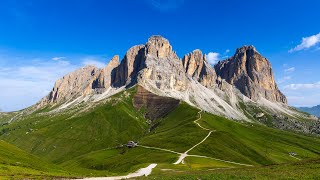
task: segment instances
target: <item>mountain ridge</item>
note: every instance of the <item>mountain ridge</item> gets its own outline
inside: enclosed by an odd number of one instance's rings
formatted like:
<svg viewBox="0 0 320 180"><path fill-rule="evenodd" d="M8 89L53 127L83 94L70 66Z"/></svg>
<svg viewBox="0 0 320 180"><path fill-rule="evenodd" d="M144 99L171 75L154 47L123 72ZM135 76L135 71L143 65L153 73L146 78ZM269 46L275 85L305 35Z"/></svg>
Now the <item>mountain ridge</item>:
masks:
<svg viewBox="0 0 320 180"><path fill-rule="evenodd" d="M207 112L235 120L254 122L266 124L284 129L297 129L303 132L309 132L306 128L307 124L299 119L304 119L315 120L307 115L299 112L287 105L286 97L280 92L274 79L271 65L269 61L257 52L254 46L244 46L237 49L234 56L223 61L221 61L214 67L209 64L201 50L197 49L179 58L167 39L160 36L151 36L144 45L137 45L129 48L121 62L118 55L113 57L105 68L100 69L93 66L87 66L70 73L57 81L52 91L35 106L35 110L50 106L60 111L76 105L83 102L95 102L109 97L116 93L120 92L137 85L156 95L177 99L199 108ZM279 121L291 125L285 126L280 126ZM264 117L257 118L257 114L266 114ZM233 61L238 62L235 66ZM282 117L289 117L289 120ZM293 121L294 118L299 121Z"/></svg>
<svg viewBox="0 0 320 180"><path fill-rule="evenodd" d="M302 111L306 112L315 116L320 117L320 105L315 105L317 106L309 107L298 107L296 108Z"/></svg>

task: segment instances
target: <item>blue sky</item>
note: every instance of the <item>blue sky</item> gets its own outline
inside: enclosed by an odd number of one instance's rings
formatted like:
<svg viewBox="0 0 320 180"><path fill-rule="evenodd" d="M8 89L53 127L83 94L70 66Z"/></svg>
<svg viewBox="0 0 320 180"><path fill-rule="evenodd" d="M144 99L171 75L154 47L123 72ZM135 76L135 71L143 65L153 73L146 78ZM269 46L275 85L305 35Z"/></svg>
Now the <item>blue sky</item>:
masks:
<svg viewBox="0 0 320 180"><path fill-rule="evenodd" d="M180 57L189 52L198 48L207 54L212 63L232 55L239 46L253 44L260 53L271 61L279 87L288 97L290 105L299 106L309 106L320 104L320 22L320 1L314 0L295 1L255 0L242 1L238 0L170 0L43 0L0 0L0 109L5 112L23 108L33 104L50 91L56 79L77 68L89 64L95 64L100 67L104 66L113 55L119 54L122 58L127 49L134 45L145 43L150 35L161 35L169 39L174 49Z"/></svg>

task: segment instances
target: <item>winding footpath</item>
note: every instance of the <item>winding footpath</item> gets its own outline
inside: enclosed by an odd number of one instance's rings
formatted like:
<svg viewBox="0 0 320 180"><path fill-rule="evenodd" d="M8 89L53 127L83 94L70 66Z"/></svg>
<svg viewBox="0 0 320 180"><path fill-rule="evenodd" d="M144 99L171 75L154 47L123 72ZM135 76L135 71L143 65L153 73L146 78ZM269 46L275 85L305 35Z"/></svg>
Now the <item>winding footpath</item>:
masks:
<svg viewBox="0 0 320 180"><path fill-rule="evenodd" d="M188 154L187 153L196 147L201 144L210 136L213 131L213 130L208 129L201 126L197 121L201 119L201 114L202 110L201 110L197 113L199 114L199 118L194 121L194 123L198 125L201 128L207 131L209 131L208 135L201 141L192 147L182 154L181 154L179 158L174 164L180 164L180 163L184 164L184 158L188 156Z"/></svg>
<svg viewBox="0 0 320 180"><path fill-rule="evenodd" d="M142 145L137 145L137 147L142 147L142 148L158 150L172 153L180 155L178 160L174 163L172 163L176 165L181 163L184 164L184 159L189 156L190 157L196 157L210 159L218 161L237 165L246 166L254 166L252 165L246 164L229 161L210 157L198 155L189 155L188 153L196 147L202 144L210 136L212 132L216 132L215 131L204 127L199 124L198 121L202 118L201 114L202 110L201 109L198 113L200 117L193 122L202 129L208 131L209 131L206 137L189 149L183 153L180 153L172 150L155 147L146 146ZM154 163L155 164L150 164L148 167L139 169L139 170L126 176L103 177L99 177L85 178L82 180L112 180L123 179L134 178L142 176L147 176L151 174L153 168L154 168L158 165Z"/></svg>
<svg viewBox="0 0 320 180"><path fill-rule="evenodd" d="M149 149L152 149L164 151L173 153L178 154L180 155L178 159L174 164L176 165L181 163L184 164L184 159L189 156L190 157L196 157L210 159L222 162L238 165L245 166L252 166L252 165L240 163L224 160L221 159L204 156L198 155L189 155L188 153L196 147L205 142L207 138L211 135L212 132L215 132L215 130L212 130L204 127L200 125L201 124L197 121L201 120L202 116L201 115L202 111L201 109L198 113L200 117L193 122L202 129L208 131L209 131L206 137L198 143L183 153L180 153L172 150L155 147L146 146L142 145L137 145L137 146Z"/></svg>
<svg viewBox="0 0 320 180"><path fill-rule="evenodd" d="M125 179L134 178L142 176L147 176L151 174L153 168L154 168L158 165L156 164L150 164L148 167L139 169L139 170L135 172L125 176L121 176L107 177L99 177L87 178L82 179L84 180L114 180Z"/></svg>
<svg viewBox="0 0 320 180"><path fill-rule="evenodd" d="M201 141L189 149L185 152L181 154L179 158L174 164L176 165L181 163L184 164L184 158L188 157L194 157L205 158L214 160L227 163L239 165L244 166L252 166L252 165L240 163L224 160L210 157L198 155L188 155L188 151L189 152L193 149L201 144L210 136L212 132L215 132L215 130L212 130L204 127L199 124L198 121L201 120L202 116L201 115L202 110L201 110L197 113L199 114L199 118L193 122L196 124L202 129L208 131L209 131L208 135Z"/></svg>

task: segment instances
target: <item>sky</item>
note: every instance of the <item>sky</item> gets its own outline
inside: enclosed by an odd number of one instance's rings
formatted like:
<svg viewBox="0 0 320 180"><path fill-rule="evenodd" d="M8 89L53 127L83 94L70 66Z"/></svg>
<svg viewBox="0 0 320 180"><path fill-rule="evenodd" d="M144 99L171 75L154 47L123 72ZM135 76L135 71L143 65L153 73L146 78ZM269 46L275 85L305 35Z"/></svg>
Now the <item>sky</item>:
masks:
<svg viewBox="0 0 320 180"><path fill-rule="evenodd" d="M244 45L254 45L259 52L271 62L279 88L287 97L291 106L311 106L320 104L320 11L320 0L293 0L289 1L261 0L196 0L94 0L0 0L0 111L14 111L30 106L49 93L57 79L77 68L90 64L102 67L106 65L112 56L117 54L123 57L126 51L133 45L144 44L151 35L160 35L168 39L179 57L195 49L201 49L206 55L212 65L218 61L233 55L236 49Z"/></svg>

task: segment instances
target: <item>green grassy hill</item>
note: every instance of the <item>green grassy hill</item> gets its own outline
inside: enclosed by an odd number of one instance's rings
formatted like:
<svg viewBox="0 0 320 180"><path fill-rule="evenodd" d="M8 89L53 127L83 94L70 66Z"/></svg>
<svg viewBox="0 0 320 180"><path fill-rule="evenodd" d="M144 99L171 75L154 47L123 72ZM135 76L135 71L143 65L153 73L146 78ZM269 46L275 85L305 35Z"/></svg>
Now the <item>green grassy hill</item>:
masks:
<svg viewBox="0 0 320 180"><path fill-rule="evenodd" d="M34 178L47 177L66 177L71 176L67 171L60 167L51 163L44 161L39 158L24 151L20 149L1 140L0 143L0 175L1 179L7 178L10 179Z"/></svg>
<svg viewBox="0 0 320 180"><path fill-rule="evenodd" d="M154 169L153 173L149 176L140 178L141 179L154 179L169 180L174 179L178 180L191 179L212 180L231 179L237 180L242 179L248 180L255 179L261 180L278 179L288 180L289 179L295 179L299 180L304 179L320 179L320 160L307 160L294 163L275 165L266 166L258 167L236 168L220 168L201 170L195 170L187 169L189 170L176 169L163 171L159 166Z"/></svg>
<svg viewBox="0 0 320 180"><path fill-rule="evenodd" d="M107 100L90 105L83 103L75 107L62 111L49 111L50 107L45 107L43 111L39 111L12 123L2 125L0 130L1 134L0 139L10 143L25 151L40 160L40 158L54 164L57 169L57 176L63 175L80 176L110 176L127 174L152 163L158 164L155 170L155 177L164 173L178 176L180 171L184 175L202 173L223 168L234 168L244 173L252 171L237 162L252 165L260 170L263 166L286 163L293 163L304 159L319 158L320 152L320 139L316 137L300 135L267 127L262 125L233 121L207 113L201 113L201 118L198 122L204 127L213 131L207 139L188 153L190 155L206 156L206 158L200 157L186 157L183 164L176 165L172 164L178 159L179 155L201 141L207 136L209 131L200 128L194 121L199 118L198 109L182 103L163 118L157 119L151 122L144 118L143 107L140 112L135 110L132 103L132 98L136 91L136 88L117 94ZM131 140L139 141L139 146L131 149L121 146ZM48 169L42 169L38 171L47 171L47 174L52 174L50 169L55 169L48 165ZM225 171L228 175L233 176L230 169ZM207 178L214 177L206 174ZM289 156L293 152L297 155ZM0 154L0 159L5 155Z"/></svg>
<svg viewBox="0 0 320 180"><path fill-rule="evenodd" d="M81 155L106 148L118 146L124 144L130 140L136 140L142 137L146 132L147 124L141 113L134 110L131 101L131 97L126 97L122 94L114 97L106 103L99 104L93 108L85 110L86 105L80 105L80 107L75 107L76 111L72 109L62 113L44 114L33 114L22 120L1 127L7 130L2 134L1 139L11 143L33 154L37 155L55 163L61 163ZM73 114L79 111L83 111L77 115L73 117Z"/></svg>

